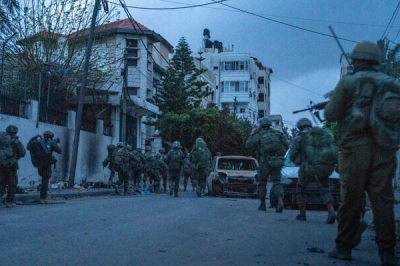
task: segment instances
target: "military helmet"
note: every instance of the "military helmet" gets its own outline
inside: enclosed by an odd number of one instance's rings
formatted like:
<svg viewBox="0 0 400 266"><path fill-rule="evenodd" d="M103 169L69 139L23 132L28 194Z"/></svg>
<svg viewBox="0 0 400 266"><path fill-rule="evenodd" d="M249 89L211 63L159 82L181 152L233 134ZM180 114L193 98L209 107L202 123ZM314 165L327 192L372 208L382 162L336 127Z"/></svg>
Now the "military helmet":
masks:
<svg viewBox="0 0 400 266"><path fill-rule="evenodd" d="M126 144L126 147L128 151L132 151L132 146L128 144L127 146Z"/></svg>
<svg viewBox="0 0 400 266"><path fill-rule="evenodd" d="M116 147L115 145L111 144L110 144L106 146L107 150L110 151L114 150Z"/></svg>
<svg viewBox="0 0 400 266"><path fill-rule="evenodd" d="M308 127L312 127L312 122L307 118L301 118L301 120L300 118L296 124L296 127L300 129L301 128Z"/></svg>
<svg viewBox="0 0 400 266"><path fill-rule="evenodd" d="M124 143L122 142L118 142L116 146L117 146L117 148L125 147Z"/></svg>
<svg viewBox="0 0 400 266"><path fill-rule="evenodd" d="M365 60L371 61L377 64L379 64L381 60L381 51L380 47L376 44L372 42L368 41L363 41L359 43L355 46L349 57L354 60L354 59Z"/></svg>
<svg viewBox="0 0 400 266"><path fill-rule="evenodd" d="M51 131L48 130L44 132L43 135L44 137L49 136L47 137L53 138L54 137L54 133Z"/></svg>
<svg viewBox="0 0 400 266"><path fill-rule="evenodd" d="M181 145L179 141L174 141L172 145L172 148L179 149L181 148Z"/></svg>
<svg viewBox="0 0 400 266"><path fill-rule="evenodd" d="M198 137L196 140L196 144L198 144L202 142L205 142L203 138L204 137Z"/></svg>
<svg viewBox="0 0 400 266"><path fill-rule="evenodd" d="M266 126L271 126L272 124L272 120L270 118L266 117L263 118L258 121L258 122L261 127Z"/></svg>
<svg viewBox="0 0 400 266"><path fill-rule="evenodd" d="M6 128L6 132L10 134L11 133L16 133L14 134L18 133L18 128L14 125L10 124L12 125L8 125Z"/></svg>

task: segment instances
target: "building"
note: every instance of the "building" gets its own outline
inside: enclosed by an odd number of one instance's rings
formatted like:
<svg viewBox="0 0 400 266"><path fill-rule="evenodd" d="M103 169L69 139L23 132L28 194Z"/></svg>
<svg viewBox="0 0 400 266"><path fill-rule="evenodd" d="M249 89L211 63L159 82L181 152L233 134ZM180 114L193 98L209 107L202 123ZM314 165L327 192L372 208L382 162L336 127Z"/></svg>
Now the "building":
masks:
<svg viewBox="0 0 400 266"><path fill-rule="evenodd" d="M203 35L203 47L200 49L201 55L204 59L203 64L214 74L217 85L213 96L214 102L219 110L228 109L240 119L248 120L250 123L255 124L257 120L270 114L270 76L273 72L272 69L265 66L256 58L246 53L241 53L235 52L231 49L224 47L222 43L218 41L210 41L210 33L208 29L205 29Z"/></svg>

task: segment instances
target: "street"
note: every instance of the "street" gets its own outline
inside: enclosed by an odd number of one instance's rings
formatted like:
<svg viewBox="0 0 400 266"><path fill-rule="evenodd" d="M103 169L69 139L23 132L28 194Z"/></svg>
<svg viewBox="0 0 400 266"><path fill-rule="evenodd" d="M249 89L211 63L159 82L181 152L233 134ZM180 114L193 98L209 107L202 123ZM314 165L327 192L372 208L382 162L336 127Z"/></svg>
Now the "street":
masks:
<svg viewBox="0 0 400 266"><path fill-rule="evenodd" d="M19 205L13 209L0 208L1 247L0 260L2 265L85 265L89 266L110 265L303 265L317 266L324 265L379 265L376 243L372 240L374 233L368 228L360 246L353 251L353 262L344 262L328 258L327 254L334 245L337 224L331 225L325 224L326 212L322 210L307 211L307 222L294 220L298 210L285 209L282 213L275 213L274 209L268 208L266 212L257 211L258 203L256 199L198 197L191 192L180 192L179 198L171 197L167 194L86 197L66 200L64 204L38 205Z"/></svg>

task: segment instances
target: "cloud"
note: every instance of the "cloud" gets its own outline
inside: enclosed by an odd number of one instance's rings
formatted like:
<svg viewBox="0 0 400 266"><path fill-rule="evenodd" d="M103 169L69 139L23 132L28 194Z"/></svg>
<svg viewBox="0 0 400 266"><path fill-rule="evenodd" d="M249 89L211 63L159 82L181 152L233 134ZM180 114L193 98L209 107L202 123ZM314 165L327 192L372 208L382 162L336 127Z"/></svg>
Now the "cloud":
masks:
<svg viewBox="0 0 400 266"><path fill-rule="evenodd" d="M295 126L297 120L303 117L307 117L313 121L311 113L307 111L296 114L291 113L295 110L303 109L309 107L311 100L315 103L322 102L327 100L322 96L332 90L333 90L340 78L340 65L337 68L321 69L303 74L305 75L298 76L291 80L285 80L277 75L276 79L272 73L271 84L271 114L281 114L285 125L289 127ZM323 111L319 113L323 116Z"/></svg>

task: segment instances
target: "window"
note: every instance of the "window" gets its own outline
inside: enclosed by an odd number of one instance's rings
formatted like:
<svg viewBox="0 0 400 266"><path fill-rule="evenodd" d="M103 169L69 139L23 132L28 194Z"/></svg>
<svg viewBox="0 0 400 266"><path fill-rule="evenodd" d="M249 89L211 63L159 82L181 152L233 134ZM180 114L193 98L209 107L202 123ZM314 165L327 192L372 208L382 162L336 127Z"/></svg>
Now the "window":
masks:
<svg viewBox="0 0 400 266"><path fill-rule="evenodd" d="M228 61L224 62L221 62L221 69L224 71L244 71L249 70L249 62L247 61ZM215 66L214 69L216 69Z"/></svg>
<svg viewBox="0 0 400 266"><path fill-rule="evenodd" d="M248 82L246 81L225 81L227 82L222 82L222 91L220 92L248 92Z"/></svg>
<svg viewBox="0 0 400 266"><path fill-rule="evenodd" d="M138 48L138 40L136 39L127 39L126 42L126 48Z"/></svg>
<svg viewBox="0 0 400 266"><path fill-rule="evenodd" d="M126 45L125 54L128 58L131 57L138 57L139 46L138 48L138 46L139 44L137 39L127 39L126 41Z"/></svg>
<svg viewBox="0 0 400 266"><path fill-rule="evenodd" d="M258 110L258 117L259 119L264 117L264 110Z"/></svg>
<svg viewBox="0 0 400 266"><path fill-rule="evenodd" d="M265 94L263 93L259 93L258 96L258 102L265 102Z"/></svg>
<svg viewBox="0 0 400 266"><path fill-rule="evenodd" d="M240 108L239 111L241 113L245 113L246 108L245 110L245 108Z"/></svg>
<svg viewBox="0 0 400 266"><path fill-rule="evenodd" d="M139 88L137 87L126 87L126 90L129 95L138 95Z"/></svg>
<svg viewBox="0 0 400 266"><path fill-rule="evenodd" d="M260 77L258 77L258 84L260 85L264 85L264 77L262 76Z"/></svg>
<svg viewBox="0 0 400 266"><path fill-rule="evenodd" d="M127 66L131 66L136 67L138 66L138 60L136 59L128 58L127 61Z"/></svg>

